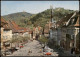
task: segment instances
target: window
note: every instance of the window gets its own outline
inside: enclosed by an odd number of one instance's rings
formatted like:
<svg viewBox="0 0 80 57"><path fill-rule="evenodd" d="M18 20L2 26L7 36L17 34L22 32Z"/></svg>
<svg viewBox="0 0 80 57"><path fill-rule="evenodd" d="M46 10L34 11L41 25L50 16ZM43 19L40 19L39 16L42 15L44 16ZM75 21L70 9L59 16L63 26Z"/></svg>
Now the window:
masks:
<svg viewBox="0 0 80 57"><path fill-rule="evenodd" d="M10 31L11 30L5 30L4 28L4 33L6 33Z"/></svg>
<svg viewBox="0 0 80 57"><path fill-rule="evenodd" d="M67 34L69 31L69 29L67 29Z"/></svg>
<svg viewBox="0 0 80 57"><path fill-rule="evenodd" d="M4 33L7 33L9 31L4 31Z"/></svg>
<svg viewBox="0 0 80 57"><path fill-rule="evenodd" d="M75 35L73 35L73 40L75 37Z"/></svg>
<svg viewBox="0 0 80 57"><path fill-rule="evenodd" d="M71 35L71 39L74 39L75 37L75 35Z"/></svg>
<svg viewBox="0 0 80 57"><path fill-rule="evenodd" d="M79 29L77 29L77 34L79 31Z"/></svg>
<svg viewBox="0 0 80 57"><path fill-rule="evenodd" d="M73 29L73 33L75 33L75 29Z"/></svg>
<svg viewBox="0 0 80 57"><path fill-rule="evenodd" d="M3 36L3 39L7 39L9 37L7 36Z"/></svg>
<svg viewBox="0 0 80 57"><path fill-rule="evenodd" d="M73 25L75 20L73 19L72 19L72 23Z"/></svg>

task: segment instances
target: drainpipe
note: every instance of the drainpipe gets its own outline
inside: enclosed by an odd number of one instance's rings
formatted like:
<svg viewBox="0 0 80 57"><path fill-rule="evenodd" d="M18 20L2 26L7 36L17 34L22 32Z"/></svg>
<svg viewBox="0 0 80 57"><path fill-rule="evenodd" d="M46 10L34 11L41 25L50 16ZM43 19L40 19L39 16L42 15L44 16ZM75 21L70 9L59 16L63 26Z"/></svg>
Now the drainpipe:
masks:
<svg viewBox="0 0 80 57"><path fill-rule="evenodd" d="M80 50L80 37L79 39L79 52ZM79 30L79 38L80 36L80 28Z"/></svg>
<svg viewBox="0 0 80 57"><path fill-rule="evenodd" d="M74 46L76 49L76 34L74 37Z"/></svg>

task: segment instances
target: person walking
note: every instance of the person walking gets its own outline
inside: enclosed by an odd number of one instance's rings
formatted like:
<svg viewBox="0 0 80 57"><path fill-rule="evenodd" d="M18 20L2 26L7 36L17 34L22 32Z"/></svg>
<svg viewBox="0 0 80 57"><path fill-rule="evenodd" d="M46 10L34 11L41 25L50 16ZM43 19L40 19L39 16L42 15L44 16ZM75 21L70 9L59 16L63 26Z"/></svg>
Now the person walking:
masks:
<svg viewBox="0 0 80 57"><path fill-rule="evenodd" d="M71 50L71 54L75 54L75 48L74 46Z"/></svg>

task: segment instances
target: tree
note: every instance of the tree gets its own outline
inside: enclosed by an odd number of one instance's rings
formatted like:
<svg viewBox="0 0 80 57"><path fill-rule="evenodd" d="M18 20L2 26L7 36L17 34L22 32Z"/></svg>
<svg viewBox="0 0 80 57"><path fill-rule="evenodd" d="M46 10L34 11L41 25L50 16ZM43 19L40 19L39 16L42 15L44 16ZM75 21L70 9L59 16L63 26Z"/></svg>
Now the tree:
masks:
<svg viewBox="0 0 80 57"><path fill-rule="evenodd" d="M31 25L33 23L31 21L27 21L27 25Z"/></svg>
<svg viewBox="0 0 80 57"><path fill-rule="evenodd" d="M41 43L46 44L44 43L48 43L48 39L43 36L42 37L38 39Z"/></svg>

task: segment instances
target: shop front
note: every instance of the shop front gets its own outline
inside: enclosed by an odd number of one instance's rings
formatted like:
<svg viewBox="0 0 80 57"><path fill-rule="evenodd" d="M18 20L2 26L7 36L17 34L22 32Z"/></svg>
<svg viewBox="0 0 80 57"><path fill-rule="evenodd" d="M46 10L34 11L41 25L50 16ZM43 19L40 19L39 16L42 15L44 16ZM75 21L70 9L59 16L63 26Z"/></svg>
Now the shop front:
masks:
<svg viewBox="0 0 80 57"><path fill-rule="evenodd" d="M10 41L5 41L7 42L3 42L3 46L6 48L10 48Z"/></svg>

